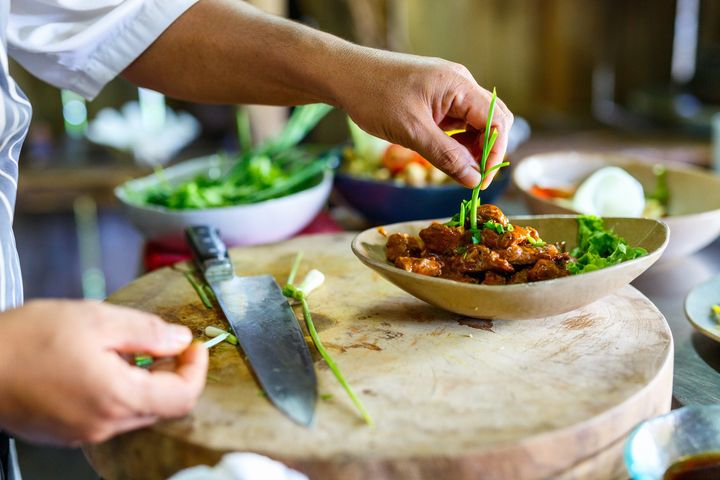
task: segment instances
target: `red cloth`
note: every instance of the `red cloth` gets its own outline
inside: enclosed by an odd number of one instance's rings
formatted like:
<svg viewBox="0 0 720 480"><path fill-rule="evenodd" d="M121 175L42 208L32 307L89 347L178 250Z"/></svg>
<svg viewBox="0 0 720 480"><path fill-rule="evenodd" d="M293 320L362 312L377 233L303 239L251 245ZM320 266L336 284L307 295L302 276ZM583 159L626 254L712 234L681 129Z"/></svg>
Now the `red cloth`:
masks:
<svg viewBox="0 0 720 480"><path fill-rule="evenodd" d="M146 271L148 272L192 258L189 248L173 248L154 242L150 241L145 244L144 250L143 263ZM337 224L327 212L323 211L304 229L296 236L323 233L332 233L341 232L342 228Z"/></svg>

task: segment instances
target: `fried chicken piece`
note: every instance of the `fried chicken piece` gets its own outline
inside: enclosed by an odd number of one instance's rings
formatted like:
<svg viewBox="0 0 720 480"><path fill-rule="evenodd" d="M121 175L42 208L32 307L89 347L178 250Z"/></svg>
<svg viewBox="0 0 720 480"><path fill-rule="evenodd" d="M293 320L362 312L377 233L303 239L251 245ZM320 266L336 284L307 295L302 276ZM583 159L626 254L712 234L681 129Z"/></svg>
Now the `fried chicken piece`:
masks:
<svg viewBox="0 0 720 480"><path fill-rule="evenodd" d="M558 265L550 259L540 259L533 267L528 270L528 281L532 282L552 279L567 276L568 272L565 268Z"/></svg>
<svg viewBox="0 0 720 480"><path fill-rule="evenodd" d="M453 252L464 243L465 233L465 229L461 227L451 227L440 223L434 222L429 227L420 231L419 235L428 251L437 254L448 254Z"/></svg>
<svg viewBox="0 0 720 480"><path fill-rule="evenodd" d="M449 257L450 269L456 271L463 273L474 273L492 270L509 273L513 273L514 269L507 260L503 258L496 252L483 245L470 245L465 254Z"/></svg>
<svg viewBox="0 0 720 480"><path fill-rule="evenodd" d="M514 274L508 279L507 284L515 284L528 283L528 269L524 269L518 271Z"/></svg>
<svg viewBox="0 0 720 480"><path fill-rule="evenodd" d="M540 247L513 245L498 253L512 265L533 265L540 259L544 259L555 260L563 255L558 250L556 246L551 244L546 244Z"/></svg>
<svg viewBox="0 0 720 480"><path fill-rule="evenodd" d="M504 227L506 227L508 223L508 219L500 209L500 208L494 205L490 204L483 204L478 206L477 215L478 222L482 222L482 223L490 221L500 224Z"/></svg>
<svg viewBox="0 0 720 480"><path fill-rule="evenodd" d="M396 266L406 271L434 277L440 276L442 272L442 264L438 259L433 257L425 258L404 257L398 257L395 261Z"/></svg>
<svg viewBox="0 0 720 480"><path fill-rule="evenodd" d="M400 257L419 257L422 253L423 248L418 238L404 233L394 233L388 238L386 246L386 256L389 261L394 262Z"/></svg>
<svg viewBox="0 0 720 480"><path fill-rule="evenodd" d="M492 249L505 249L512 246L528 244L528 236L532 236L534 240L537 240L537 231L529 227L524 227L514 226L512 231L506 231L502 234L499 234L495 231L491 229L484 229L482 232L482 240L485 245Z"/></svg>
<svg viewBox="0 0 720 480"><path fill-rule="evenodd" d="M484 278L482 282L483 285L506 285L507 281L506 277L498 273L491 271L487 271Z"/></svg>

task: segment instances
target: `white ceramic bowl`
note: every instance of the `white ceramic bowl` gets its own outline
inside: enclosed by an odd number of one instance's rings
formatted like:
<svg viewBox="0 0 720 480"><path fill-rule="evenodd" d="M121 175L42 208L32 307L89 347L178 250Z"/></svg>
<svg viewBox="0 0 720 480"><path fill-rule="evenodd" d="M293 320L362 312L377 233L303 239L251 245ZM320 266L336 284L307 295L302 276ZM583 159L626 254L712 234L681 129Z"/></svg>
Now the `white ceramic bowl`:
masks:
<svg viewBox="0 0 720 480"><path fill-rule="evenodd" d="M670 193L669 216L661 218L670 228L671 237L663 258L678 257L693 253L708 245L720 235L720 177L701 169L679 164L663 163L668 173L668 186ZM529 156L514 167L512 178L515 185L522 193L529 210L534 214L577 213L550 200L537 197L531 193L531 188L536 184L542 187L561 187L576 186L585 178L595 171L607 165L619 166L627 171L641 183L646 192L655 190L656 177L651 169L656 162L615 153L554 152Z"/></svg>
<svg viewBox="0 0 720 480"><path fill-rule="evenodd" d="M309 224L324 207L331 191L334 174L329 169L318 184L305 190L286 196L257 203L217 208L188 210L175 210L153 205L144 205L133 201L132 192L140 192L157 184L159 180L155 174L126 182L115 189L115 194L122 204L127 216L134 225L146 238L171 247L184 245L184 230L187 226L202 224L210 225L219 229L224 240L230 245L253 245L278 241L291 237ZM230 169L233 163L219 156L213 155L181 163L164 169L164 178L171 184L175 185L204 174L214 176L222 175Z"/></svg>

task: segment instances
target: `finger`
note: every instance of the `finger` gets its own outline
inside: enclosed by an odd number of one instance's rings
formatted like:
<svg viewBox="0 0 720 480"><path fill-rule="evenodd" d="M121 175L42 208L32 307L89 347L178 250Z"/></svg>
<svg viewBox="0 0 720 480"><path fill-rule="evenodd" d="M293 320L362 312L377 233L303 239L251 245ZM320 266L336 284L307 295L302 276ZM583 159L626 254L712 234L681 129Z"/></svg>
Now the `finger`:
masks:
<svg viewBox="0 0 720 480"><path fill-rule="evenodd" d="M170 356L175 355L185 350L192 340L192 332L186 327L165 322L158 317L154 315L127 308L103 305L101 316L103 337L107 347L122 353L134 353L141 352L156 356Z"/></svg>
<svg viewBox="0 0 720 480"><path fill-rule="evenodd" d="M439 122L439 127L445 131L458 130L465 130L467 126L467 122L463 120L455 118L450 117L446 117Z"/></svg>
<svg viewBox="0 0 720 480"><path fill-rule="evenodd" d="M416 141L410 147L420 153L435 166L460 183L470 188L474 187L480 182L481 178L477 169L477 165L473 157L466 147L447 135L431 120L421 125L417 134Z"/></svg>
<svg viewBox="0 0 720 480"><path fill-rule="evenodd" d="M455 134L451 137L467 148L478 166L480 163L482 151L482 138L479 131L472 129Z"/></svg>
<svg viewBox="0 0 720 480"><path fill-rule="evenodd" d="M113 427L113 431L108 433L105 438L99 439L99 441L103 441L114 436L122 433L147 427L156 423L159 419L159 417L155 415L140 415L119 420L114 423Z"/></svg>
<svg viewBox="0 0 720 480"><path fill-rule="evenodd" d="M453 102L448 115L453 117L466 119L470 129L482 131L483 135L476 136L478 142L483 142L491 98L491 94L474 83L466 95L457 95ZM486 171L501 162L504 157L508 142L508 135L513 119L512 115L505 104L497 98L493 114L491 130L495 128L498 132L498 137L489 154L485 167ZM458 140L469 148L478 162L482 153L482 143L475 143L471 143L472 136ZM481 186L483 190L489 186L498 171L494 170L485 177ZM479 145L479 152L473 148Z"/></svg>
<svg viewBox="0 0 720 480"><path fill-rule="evenodd" d="M508 136L506 132L503 136L499 134L494 145L493 146L487 159L486 170L490 169L494 166L501 163L504 159L508 141ZM485 190L491 183L499 169L496 169L486 175L481 186L481 190Z"/></svg>
<svg viewBox="0 0 720 480"><path fill-rule="evenodd" d="M204 387L208 362L208 351L200 342L194 342L177 358L177 366L174 372L160 371L149 372L144 370L136 369L138 374L143 374L142 395L145 413L163 418L171 418L185 415L191 410Z"/></svg>

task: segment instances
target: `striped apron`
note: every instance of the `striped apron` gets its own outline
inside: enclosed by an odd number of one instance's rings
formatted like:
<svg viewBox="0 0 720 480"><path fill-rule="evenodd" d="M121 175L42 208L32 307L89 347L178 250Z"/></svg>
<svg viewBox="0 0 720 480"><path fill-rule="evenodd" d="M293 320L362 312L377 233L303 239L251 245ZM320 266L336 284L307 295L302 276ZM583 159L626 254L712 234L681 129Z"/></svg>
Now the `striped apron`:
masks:
<svg viewBox="0 0 720 480"><path fill-rule="evenodd" d="M17 186L19 153L28 128L32 112L31 107L25 96L9 74L6 35L6 30L11 0L0 0L0 34L1 42L0 51L0 312L21 305L23 300L22 282L12 226ZM20 480L13 441L0 431L0 480ZM9 339L0 339L1 343Z"/></svg>

